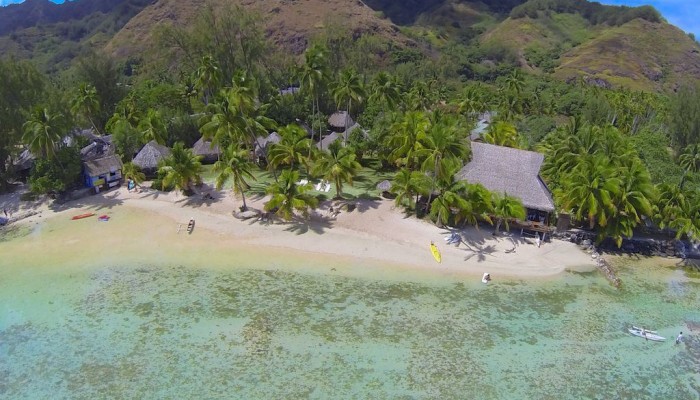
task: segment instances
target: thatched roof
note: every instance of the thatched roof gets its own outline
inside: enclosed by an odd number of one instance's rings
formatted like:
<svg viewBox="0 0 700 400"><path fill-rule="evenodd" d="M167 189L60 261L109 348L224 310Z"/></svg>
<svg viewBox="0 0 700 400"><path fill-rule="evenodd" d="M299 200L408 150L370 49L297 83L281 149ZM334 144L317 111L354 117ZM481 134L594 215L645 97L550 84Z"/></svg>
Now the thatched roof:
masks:
<svg viewBox="0 0 700 400"><path fill-rule="evenodd" d="M218 157L221 153L220 149L218 145L213 145L212 141L205 141L202 136L193 146L193 151L194 155L201 156L205 158L214 157L214 158Z"/></svg>
<svg viewBox="0 0 700 400"><path fill-rule="evenodd" d="M90 177L94 177L102 175L107 173L114 172L122 169L123 165L120 159L117 155L110 155L105 157L96 159L89 161L84 162L85 173Z"/></svg>
<svg viewBox="0 0 700 400"><path fill-rule="evenodd" d="M297 86L290 86L286 88L284 88L279 90L279 94L282 95L290 95L297 94L300 90L301 89Z"/></svg>
<svg viewBox="0 0 700 400"><path fill-rule="evenodd" d="M492 192L503 193L519 198L527 208L550 212L555 209L551 194L539 175L540 168L544 157L540 153L476 142L472 142L472 161L462 168L456 175L457 179L466 180L470 183L480 183Z"/></svg>
<svg viewBox="0 0 700 400"><path fill-rule="evenodd" d="M139 152L133 160L133 163L145 171L157 169L159 161L169 156L171 152L171 150L165 146L161 145L154 141L149 141Z"/></svg>
<svg viewBox="0 0 700 400"><path fill-rule="evenodd" d="M351 126L355 124L354 120L351 117L346 111L337 111L328 118L328 123L330 127L338 129L343 127L343 129L347 126Z"/></svg>
<svg viewBox="0 0 700 400"><path fill-rule="evenodd" d="M389 180L385 180L377 184L377 189L383 192L389 191L391 188L392 184Z"/></svg>
<svg viewBox="0 0 700 400"><path fill-rule="evenodd" d="M16 171L23 171L31 169L34 164L36 158L29 149L24 149L19 155L13 162L13 165Z"/></svg>
<svg viewBox="0 0 700 400"><path fill-rule="evenodd" d="M269 145L275 144L280 142L281 138L277 132L272 132L266 137L260 137L262 136L257 137L254 147L254 154L258 157L262 157Z"/></svg>
<svg viewBox="0 0 700 400"><path fill-rule="evenodd" d="M351 133L356 129L361 129L360 125L354 122L348 129L342 132L332 132L323 138L317 145L318 148L325 151L329 148L330 144L338 140L342 140L347 141ZM362 131L365 136L367 136L367 131Z"/></svg>

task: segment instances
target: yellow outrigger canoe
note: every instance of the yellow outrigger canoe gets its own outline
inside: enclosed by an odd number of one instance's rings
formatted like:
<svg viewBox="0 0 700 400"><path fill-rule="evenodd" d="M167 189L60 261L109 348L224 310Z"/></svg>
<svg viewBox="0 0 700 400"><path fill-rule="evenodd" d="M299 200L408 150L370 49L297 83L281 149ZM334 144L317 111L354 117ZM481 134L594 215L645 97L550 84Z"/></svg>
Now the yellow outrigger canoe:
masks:
<svg viewBox="0 0 700 400"><path fill-rule="evenodd" d="M431 242L430 246L431 252L433 256L438 263L441 263L441 254L439 250L436 245L432 242Z"/></svg>

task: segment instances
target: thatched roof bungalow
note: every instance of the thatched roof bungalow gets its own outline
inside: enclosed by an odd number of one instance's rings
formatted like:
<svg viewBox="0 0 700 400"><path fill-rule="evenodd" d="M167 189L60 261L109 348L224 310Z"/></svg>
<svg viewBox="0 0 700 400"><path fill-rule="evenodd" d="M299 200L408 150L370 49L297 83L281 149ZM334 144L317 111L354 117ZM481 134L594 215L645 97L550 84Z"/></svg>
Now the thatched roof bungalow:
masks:
<svg viewBox="0 0 700 400"><path fill-rule="evenodd" d="M266 137L261 136L257 137L254 145L254 153L255 157L259 159L265 156L266 152L269 150L269 146L280 142L281 138L277 132L272 132Z"/></svg>
<svg viewBox="0 0 700 400"><path fill-rule="evenodd" d="M214 145L211 141L205 141L203 137L202 137L194 144L192 149L194 154L201 157L202 163L213 163L217 161L221 155L221 151L218 145Z"/></svg>
<svg viewBox="0 0 700 400"><path fill-rule="evenodd" d="M159 162L171 154L171 150L167 147L159 144L153 140L152 140L143 147L132 161L137 166L147 175L154 175L157 171Z"/></svg>
<svg viewBox="0 0 700 400"><path fill-rule="evenodd" d="M456 174L456 179L465 180L471 183L480 183L492 192L503 193L519 198L527 209L551 213L555 208L550 191L539 175L544 156L540 153L476 142L471 142L473 159Z"/></svg>
<svg viewBox="0 0 700 400"><path fill-rule="evenodd" d="M328 123L331 129L335 131L340 131L340 132L344 131L346 127L350 127L355 125L355 121L351 117L347 111L337 111L328 118Z"/></svg>
<svg viewBox="0 0 700 400"><path fill-rule="evenodd" d="M360 124L355 123L346 130L341 132L336 132L334 131L322 138L322 139L317 145L318 148L324 151L327 151L331 143L332 143L338 140L343 140L343 142L347 142L351 133L356 129L361 129ZM368 134L364 131L365 136Z"/></svg>

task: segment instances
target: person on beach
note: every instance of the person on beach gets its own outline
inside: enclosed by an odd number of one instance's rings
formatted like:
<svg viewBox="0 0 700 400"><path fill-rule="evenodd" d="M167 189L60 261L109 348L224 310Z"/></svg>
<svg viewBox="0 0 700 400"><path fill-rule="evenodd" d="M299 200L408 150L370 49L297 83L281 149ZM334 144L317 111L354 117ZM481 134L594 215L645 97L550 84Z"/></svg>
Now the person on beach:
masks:
<svg viewBox="0 0 700 400"><path fill-rule="evenodd" d="M676 345L681 343L683 339L683 335L682 330L677 337L675 341L675 343Z"/></svg>
<svg viewBox="0 0 700 400"><path fill-rule="evenodd" d="M3 208L3 210L5 217L8 217L8 213L6 208Z"/></svg>

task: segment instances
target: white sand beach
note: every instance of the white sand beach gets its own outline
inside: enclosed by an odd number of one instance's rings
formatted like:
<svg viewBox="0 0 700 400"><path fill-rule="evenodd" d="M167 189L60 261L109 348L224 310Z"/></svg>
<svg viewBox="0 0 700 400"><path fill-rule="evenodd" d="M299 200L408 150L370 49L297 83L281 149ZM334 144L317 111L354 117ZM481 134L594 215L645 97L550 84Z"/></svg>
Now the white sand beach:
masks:
<svg viewBox="0 0 700 400"><path fill-rule="evenodd" d="M516 232L493 235L493 228L451 230L439 228L429 222L407 216L389 200L352 200L357 207L350 212L343 208L336 216L329 212L330 202L325 203L313 213L309 221L284 222L276 218L271 223L254 219L242 221L231 215L242 203L228 191L212 192L215 198L206 200L200 195L188 197L178 193L168 193L147 189L133 193L123 187L58 206L47 203L20 203L18 193L0 196L0 208L9 210L13 218L28 216L5 227L0 245L3 261L30 265L134 262L155 264L165 262L207 267L253 266L259 268L277 268L281 265L351 274L395 275L396 270L406 274L479 277L488 271L496 282L500 277L517 278L536 278L553 277L568 269L591 270L595 265L591 257L573 243L556 240L548 241L537 247L533 239L524 239ZM438 263L433 259L429 246L432 240L442 252L442 262ZM262 210L265 198L247 199L250 209ZM456 245L445 241L455 231L463 241ZM73 221L72 216L89 212L96 213L94 217ZM185 231L190 218L197 222L191 235ZM97 222L98 215L109 215L109 222ZM16 230L13 238L10 229Z"/></svg>

